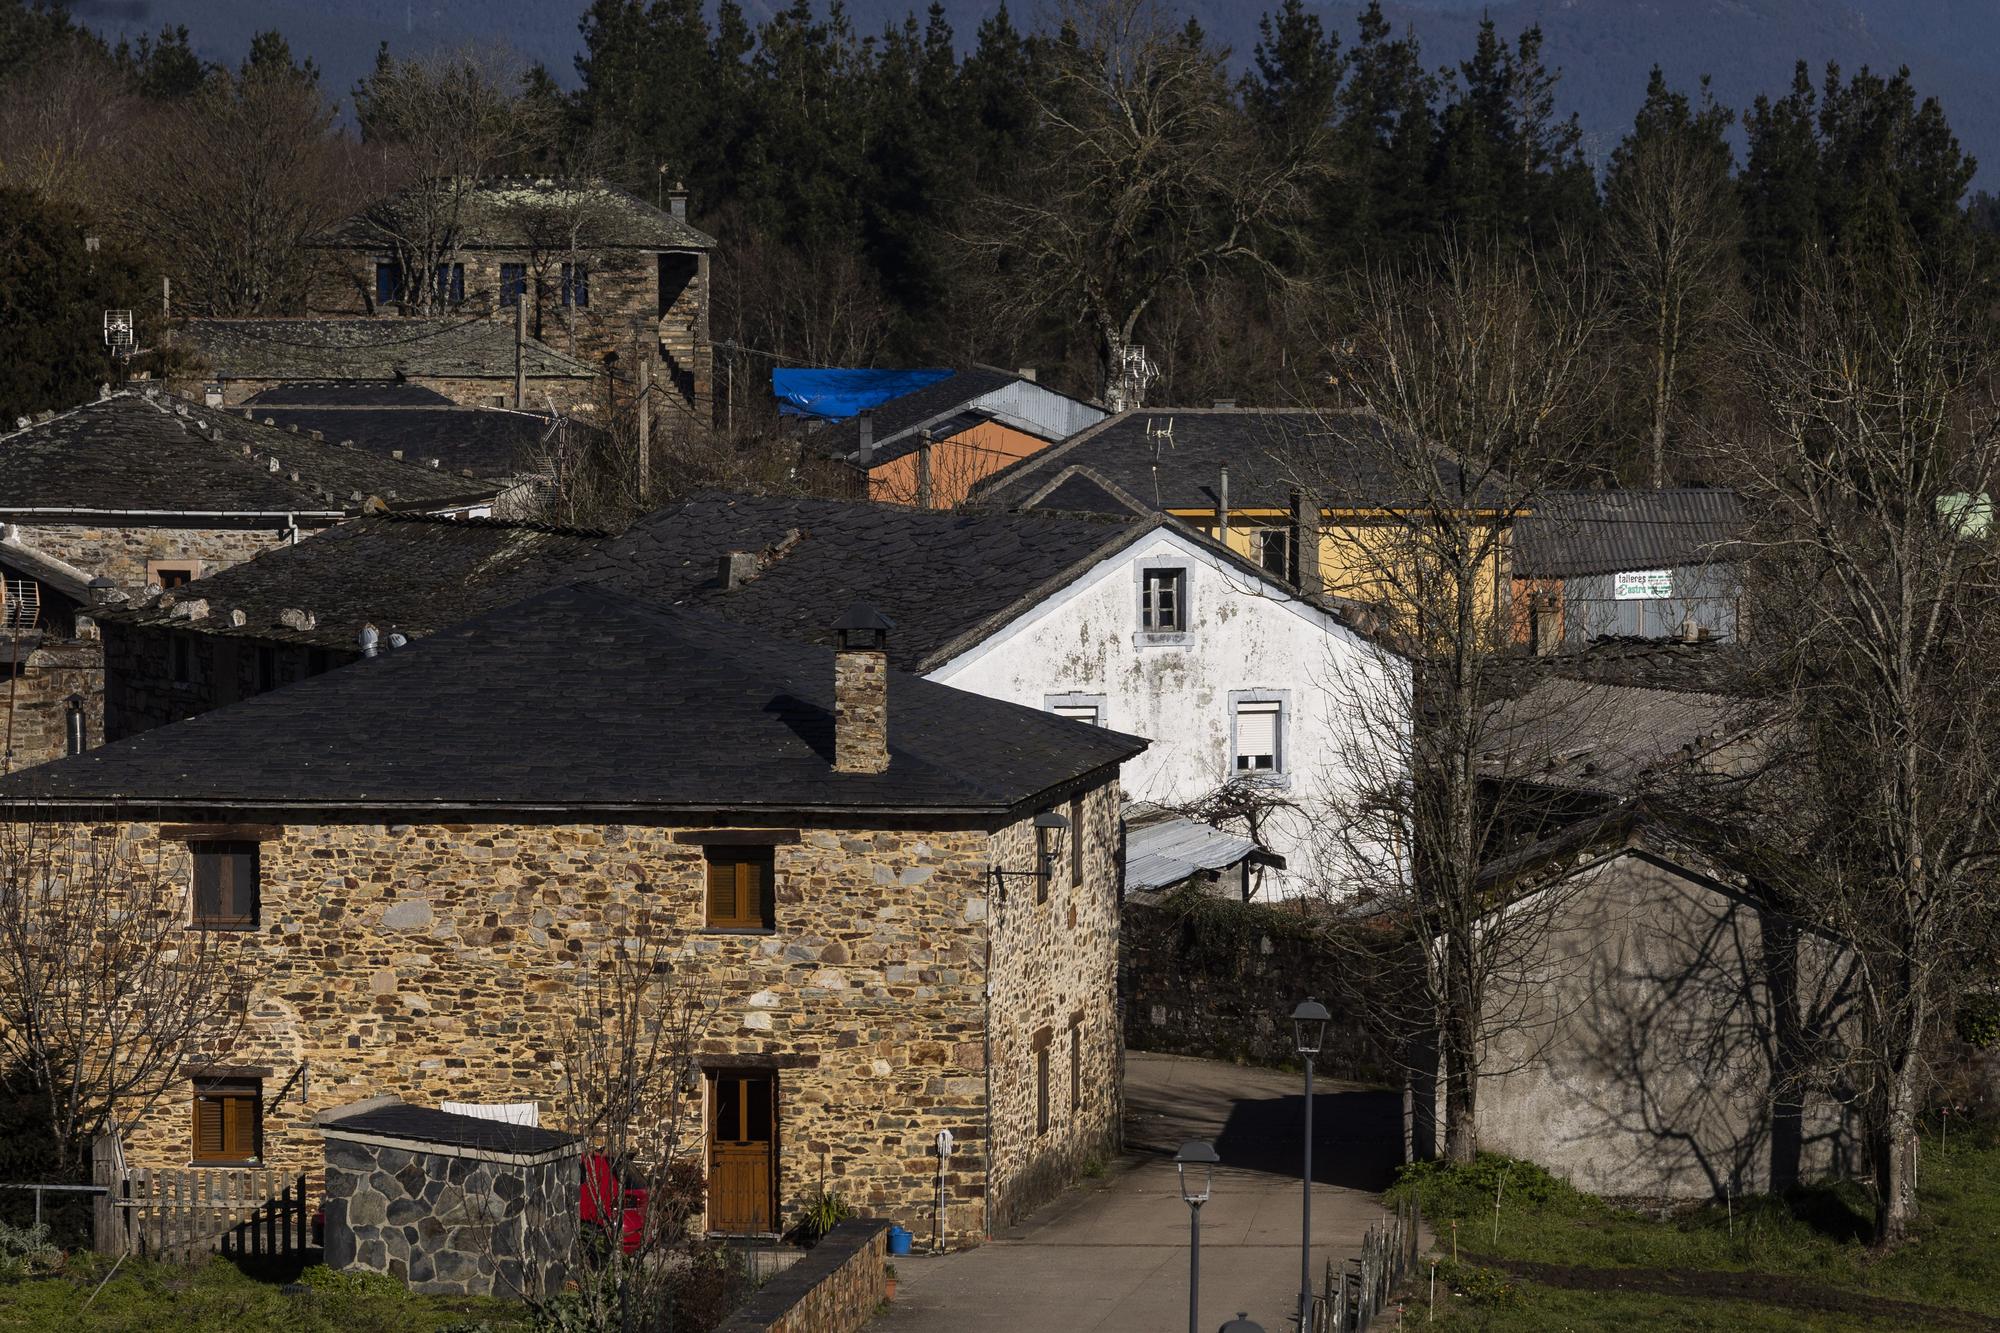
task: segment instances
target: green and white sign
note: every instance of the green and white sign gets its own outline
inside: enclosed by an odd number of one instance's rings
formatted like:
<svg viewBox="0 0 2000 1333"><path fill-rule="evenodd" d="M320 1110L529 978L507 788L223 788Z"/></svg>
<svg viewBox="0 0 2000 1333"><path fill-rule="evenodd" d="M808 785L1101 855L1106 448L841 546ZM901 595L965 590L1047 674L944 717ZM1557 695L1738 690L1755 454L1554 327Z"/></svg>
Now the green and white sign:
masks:
<svg viewBox="0 0 2000 1333"><path fill-rule="evenodd" d="M1617 572L1614 577L1614 596L1616 600L1667 599L1673 595L1672 571L1668 569Z"/></svg>

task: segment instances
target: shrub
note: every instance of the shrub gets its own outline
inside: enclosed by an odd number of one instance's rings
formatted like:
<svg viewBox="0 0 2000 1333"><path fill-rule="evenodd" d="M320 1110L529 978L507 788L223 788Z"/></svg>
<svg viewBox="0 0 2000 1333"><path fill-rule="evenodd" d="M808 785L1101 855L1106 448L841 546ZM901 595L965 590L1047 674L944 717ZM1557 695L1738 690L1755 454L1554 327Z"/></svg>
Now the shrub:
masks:
<svg viewBox="0 0 2000 1333"><path fill-rule="evenodd" d="M809 1249L813 1246L837 1225L855 1216L854 1210L839 1193L821 1188L807 1203L799 1219L786 1234L786 1240Z"/></svg>
<svg viewBox="0 0 2000 1333"><path fill-rule="evenodd" d="M1446 1261L1438 1266L1438 1274L1459 1297L1472 1305L1487 1308L1510 1308L1523 1304L1522 1295L1515 1281L1503 1271L1462 1263Z"/></svg>
<svg viewBox="0 0 2000 1333"><path fill-rule="evenodd" d="M17 1282L27 1278L56 1272L63 1266L64 1254L50 1240L49 1230L44 1224L20 1228L0 1222L0 1282Z"/></svg>
<svg viewBox="0 0 2000 1333"><path fill-rule="evenodd" d="M386 1274L362 1270L337 1270L316 1264L301 1270L299 1281L313 1291L331 1296L344 1297L361 1297L372 1296L405 1297L410 1294L405 1284Z"/></svg>
<svg viewBox="0 0 2000 1333"><path fill-rule="evenodd" d="M1585 1197L1568 1183L1531 1162L1482 1152L1470 1164L1458 1165L1437 1161L1411 1163L1400 1170L1393 1194L1415 1194L1425 1212L1434 1217L1467 1217L1491 1210L1496 1199L1540 1207L1573 1208L1581 1204Z"/></svg>
<svg viewBox="0 0 2000 1333"><path fill-rule="evenodd" d="M1983 992L1964 995L1959 999L1954 1017L1956 1032L1961 1041L1976 1048L1986 1049L2000 1042L2000 994Z"/></svg>

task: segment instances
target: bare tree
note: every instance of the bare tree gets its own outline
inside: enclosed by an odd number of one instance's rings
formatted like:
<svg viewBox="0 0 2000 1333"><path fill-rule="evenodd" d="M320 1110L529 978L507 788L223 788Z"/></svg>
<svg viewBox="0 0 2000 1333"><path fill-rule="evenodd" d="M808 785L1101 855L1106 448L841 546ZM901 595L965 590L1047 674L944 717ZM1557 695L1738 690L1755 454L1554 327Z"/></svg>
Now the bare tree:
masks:
<svg viewBox="0 0 2000 1333"><path fill-rule="evenodd" d="M1728 116L1705 108L1702 120L1638 135L1622 146L1606 184L1607 255L1632 337L1644 350L1649 367L1649 479L1655 488L1668 485L1668 434L1679 413L1690 360L1709 347L1728 324L1735 297L1734 271L1738 224L1727 150L1719 136Z"/></svg>
<svg viewBox="0 0 2000 1333"><path fill-rule="evenodd" d="M1022 178L985 197L972 212L979 225L963 239L992 265L989 302L996 315L1024 328L1058 315L1084 326L1097 345L1100 396L1113 407L1134 407L1127 358L1143 318L1162 295L1232 265L1263 268L1269 236L1289 216L1324 159L1310 134L1288 144L1276 159L1256 140L1231 100L1225 52L1190 40L1154 0L1065 0L1058 11L1064 35L1043 48L1045 63L1027 89L1040 134Z"/></svg>
<svg viewBox="0 0 2000 1333"><path fill-rule="evenodd" d="M1850 264L1822 265L1768 330L1750 334L1749 377L1763 416L1761 436L1734 441L1727 457L1760 525L1748 541L1756 686L1784 707L1772 762L1752 776L1726 840L1778 904L1831 930L1855 950L1861 1023L1841 1073L1863 1109L1872 1161L1879 1244L1901 1241L1915 1214L1916 1135L1934 1075L1926 1057L1963 979L1989 964L1997 890L1995 798L2000 798L2000 755L1992 743L2000 715L2000 572L1990 529L2000 458L1992 395L1995 359L1977 307L1983 297L1962 271L1926 272L1910 261L1873 274Z"/></svg>
<svg viewBox="0 0 2000 1333"><path fill-rule="evenodd" d="M124 139L147 113L141 99L123 90L105 54L78 43L11 81L0 95L0 137L9 146L0 158L0 181L50 198L90 208L102 205L120 178Z"/></svg>
<svg viewBox="0 0 2000 1333"><path fill-rule="evenodd" d="M10 819L0 830L0 1057L7 1061L6 1076L45 1100L58 1168L73 1175L87 1162L93 1141L123 1120L143 1120L169 1089L186 1081L192 1070L226 1053L245 1019L245 992L231 969L221 965L215 936L189 923L191 886L168 882L156 861L146 862L124 839L87 829Z"/></svg>
<svg viewBox="0 0 2000 1333"><path fill-rule="evenodd" d="M1299 552L1301 582L1376 607L1378 670L1331 684L1351 727L1320 821L1330 897L1386 912L1416 944L1405 953L1405 995L1370 1003L1410 1031L1434 1025L1444 1071L1447 1156L1465 1162L1476 1152L1476 1100L1484 1045L1514 1014L1503 991L1532 974L1535 949L1557 904L1498 913L1493 867L1512 845L1556 815L1536 798L1500 801L1551 747L1550 720L1514 718L1494 708L1515 680L1507 656L1517 636L1507 589L1506 552L1512 521L1572 459L1587 431L1598 371L1591 351L1606 319L1601 291L1582 256L1563 250L1544 262L1495 249L1449 244L1417 263L1362 272L1328 341L1336 350L1336 388L1371 417L1335 419L1290 446L1289 467L1307 508L1369 517L1330 525L1319 548Z"/></svg>

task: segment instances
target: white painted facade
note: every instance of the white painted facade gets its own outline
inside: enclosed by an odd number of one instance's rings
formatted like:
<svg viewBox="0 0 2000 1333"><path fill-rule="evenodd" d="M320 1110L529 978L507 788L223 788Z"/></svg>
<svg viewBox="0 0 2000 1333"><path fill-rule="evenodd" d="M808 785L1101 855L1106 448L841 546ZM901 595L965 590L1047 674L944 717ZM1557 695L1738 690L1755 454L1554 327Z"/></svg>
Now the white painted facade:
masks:
<svg viewBox="0 0 2000 1333"><path fill-rule="evenodd" d="M1353 716L1353 690L1379 688L1385 668L1382 655L1336 618L1291 596L1289 592L1175 528L1153 528L987 638L928 673L929 678L961 689L1072 715L1095 706L1099 724L1151 739L1151 749L1125 766L1121 778L1127 799L1178 806L1212 793L1238 774L1238 723L1254 735L1277 704L1275 763L1269 771L1242 774L1272 785L1303 812L1277 810L1263 831L1264 844L1287 859L1285 871L1262 870L1258 898L1297 896L1340 878L1337 868L1316 863L1310 811L1324 817L1328 795L1351 784L1344 719ZM1184 570L1185 629L1151 634L1141 626L1146 570Z"/></svg>

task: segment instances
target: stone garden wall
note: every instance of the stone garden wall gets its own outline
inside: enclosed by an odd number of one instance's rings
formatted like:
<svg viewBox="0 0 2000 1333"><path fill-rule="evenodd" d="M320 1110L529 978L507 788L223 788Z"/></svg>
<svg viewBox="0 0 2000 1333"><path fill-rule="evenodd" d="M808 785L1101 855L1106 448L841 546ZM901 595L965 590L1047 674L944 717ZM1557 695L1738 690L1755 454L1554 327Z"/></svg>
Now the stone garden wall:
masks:
<svg viewBox="0 0 2000 1333"><path fill-rule="evenodd" d="M715 1333L853 1333L868 1323L885 1297L885 1262L888 1221L874 1220L843 1223L834 1228L804 1258L765 1284L742 1309L722 1324Z"/></svg>

